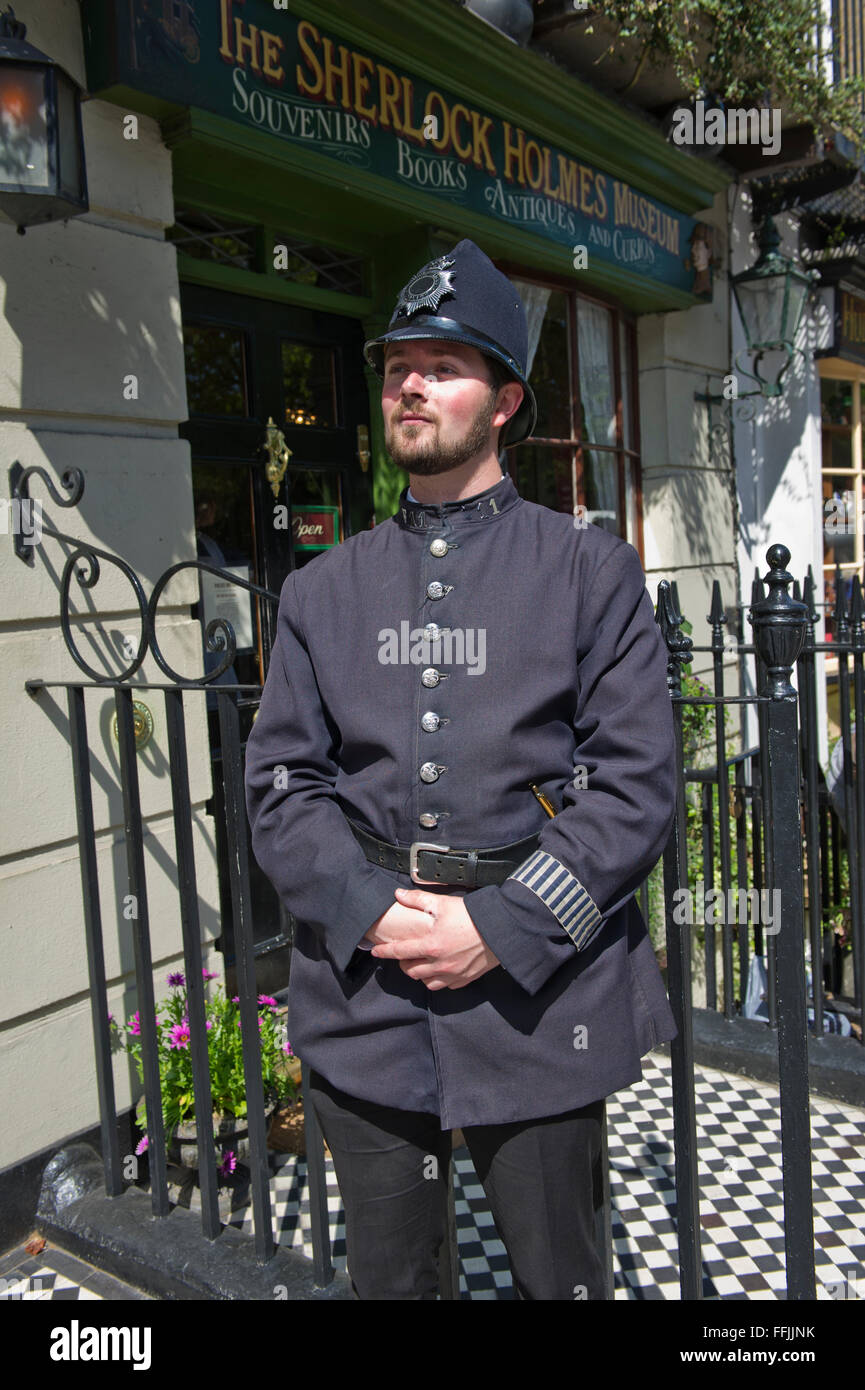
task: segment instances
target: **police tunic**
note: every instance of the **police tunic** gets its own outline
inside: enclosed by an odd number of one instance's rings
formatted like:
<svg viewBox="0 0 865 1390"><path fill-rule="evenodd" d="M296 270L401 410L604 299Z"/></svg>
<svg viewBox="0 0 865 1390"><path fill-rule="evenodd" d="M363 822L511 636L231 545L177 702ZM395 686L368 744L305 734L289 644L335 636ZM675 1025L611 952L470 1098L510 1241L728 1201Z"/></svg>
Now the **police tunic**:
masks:
<svg viewBox="0 0 865 1390"><path fill-rule="evenodd" d="M286 577L279 601L278 632L258 714L246 748L246 792L254 855L297 922L287 999L289 1036L294 1051L335 1086L368 1101L439 1114L442 1129L532 1119L582 1106L640 1080L642 1055L677 1032L645 924L633 896L663 851L675 810L674 734L664 646L636 550L598 527L521 499L507 475L492 488L456 503L408 503L406 488L393 518L338 545ZM346 818L395 846L421 841L460 850L497 848L539 832L538 846L503 883L467 889L422 885L427 892L464 893L469 916L501 964L463 988L432 990L357 946L374 921L394 903L395 886L416 887L408 875L368 861ZM534 781L559 811L550 819L528 786Z"/></svg>

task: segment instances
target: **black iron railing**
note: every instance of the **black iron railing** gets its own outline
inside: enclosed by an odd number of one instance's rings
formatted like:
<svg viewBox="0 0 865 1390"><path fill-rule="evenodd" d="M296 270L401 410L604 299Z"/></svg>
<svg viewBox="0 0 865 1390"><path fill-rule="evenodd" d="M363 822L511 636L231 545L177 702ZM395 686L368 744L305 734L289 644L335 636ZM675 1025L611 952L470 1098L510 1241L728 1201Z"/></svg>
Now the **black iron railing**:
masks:
<svg viewBox="0 0 865 1390"><path fill-rule="evenodd" d="M669 668L676 729L678 766L683 768L682 707L709 705L715 710L717 757L715 775L723 807L729 805L728 769L723 746L723 710L728 706L754 705L758 716L763 779L762 820L765 889L779 892L774 958L770 964L778 1005L779 1082L781 1098L787 1297L794 1300L815 1298L810 1149L810 1125L803 929L803 893L799 804L799 749L796 693L788 680L804 641L807 609L788 594L793 580L785 568L790 556L785 546L769 548L768 597L758 591L751 606L757 663L757 693L750 697L723 694L723 668L715 660L716 693L706 697L682 697L680 669L694 657L693 643L681 633L682 618L674 591L664 581L659 587L658 617L670 655ZM702 1283L694 1082L691 972L692 950L688 921L677 920L676 905L689 906L692 926L699 907L692 899L688 861L684 771L678 781L677 811L663 862L669 993L679 1032L671 1045L680 1277L682 1299L700 1299ZM724 921L723 957L728 1009L731 997L732 961L731 923ZM730 836L721 831L722 876L730 880ZM723 621L717 591L711 615L715 650ZM720 822L729 829L725 813Z"/></svg>
<svg viewBox="0 0 865 1390"><path fill-rule="evenodd" d="M719 589L713 593L710 647L697 648L685 634L675 586L661 582L656 615L666 644L679 767L676 814L662 863L668 990L679 1031L671 1046L677 1220L682 1298L702 1298L691 971L695 953L694 931L703 926L709 1008L717 1007L714 932L689 870L687 787L700 789L703 884L732 887L732 851L736 850L736 889L780 894L779 916L769 931L759 912L749 926L722 922L721 969L725 1018L742 1011L734 981L738 964L740 996L753 952L767 954L768 1024L778 1035L788 1299L815 1297L808 1076L808 1001L805 982L805 900L814 970L812 1011L820 1039L823 997L822 946L831 889L838 901L842 847L849 857L852 931L858 961L852 1013L861 1008L862 905L865 900L865 781L856 777L851 756L844 765L849 835L845 838L820 782L816 753L816 683L813 590L806 582L804 605L792 596L786 547L775 545L769 551L768 596L758 581L751 601L754 644L734 643L741 666L753 665L753 693L725 694L724 655L730 656ZM132 923L142 1048L153 1215L163 1219L170 1209L159 1081L142 811L136 762L133 699L137 690L161 691L164 700L177 862L177 890L188 994L191 1061L196 1116L212 1113L186 733L186 695L211 690L217 702L224 775L224 803L249 1129L251 1187L256 1255L264 1263L275 1253L257 1010L247 831L238 696L260 696L260 687L212 685L234 660L234 633L220 618L207 625L207 647L224 655L221 664L198 681L182 680L166 663L156 643L156 607L168 576L161 577L147 601L139 580L118 558L44 526L43 533L74 545L62 578L61 613L68 651L91 681L26 681L27 694L37 699L50 688L66 691L81 861L84 938L88 961L106 1191L118 1196L125 1184L119 1149L107 1007L102 915L97 877L85 689L113 690L118 726L129 898L137 905ZM138 601L143 636L133 665L110 677L93 671L72 640L68 593L74 573L87 590L98 580L100 556L129 573ZM850 746L849 697L856 712L857 766L864 765L865 633L857 580L851 610L832 645L843 670L845 755ZM305 1113L315 1279L322 1286L332 1279L322 1139L310 1105ZM714 765L685 769L683 718L687 706L715 711ZM220 1237L215 1146L207 1124L199 1127L202 1230L210 1241ZM605 1141L596 1184L596 1235L613 1297L609 1177ZM757 711L758 744L733 758L727 755L723 711L748 706ZM442 1298L459 1298L452 1173L449 1178L450 1230L440 1263ZM698 652L712 652L715 692L704 696L682 694L682 672ZM169 682L132 681L149 648ZM277 596L226 573L224 577L274 603ZM72 479L69 502L50 489L58 505L75 505L83 485ZM18 469L12 495L26 496L27 473ZM693 908L689 922L676 914L683 895ZM713 814L718 819L718 864L714 857ZM797 667L801 697L789 682ZM189 561L183 566L215 570L204 562Z"/></svg>
<svg viewBox="0 0 865 1390"><path fill-rule="evenodd" d="M852 718L865 699L862 660L865 647L860 583L857 578L846 601L840 584L832 618L836 640L818 643L814 635L821 617L813 599L815 588L810 570L803 586L805 617L804 638L796 664L799 711L801 824L808 952L810 956L809 1024L817 1039L840 1033L861 1044L863 919L865 915L865 781L854 776L859 757L857 729L865 728L865 720ZM714 717L710 741L704 744L706 766L692 766L686 749L685 786L697 789L698 813L692 826L689 877L696 889L696 922L703 940L706 1006L723 1012L726 1019L755 1015L745 1008L753 957L766 962L766 1007L758 1015L777 1027L774 924L763 920L767 908L770 825L766 823L765 787L768 779L765 713L762 703L746 696L730 702L725 696L723 659L736 652L740 688L763 689L766 679L755 646L739 639L732 647L722 631L725 619L718 582L713 585L711 645L690 647L690 656L712 655L714 692L681 700L685 708L707 707ZM841 731L832 761L835 770L828 782L819 758L819 654L836 658ZM735 702L756 707L758 742L731 757L725 746L720 709ZM646 883L640 896L647 921L654 913ZM752 605L765 599L760 579L753 586ZM852 982L846 983L846 964L852 965ZM717 979L717 954L720 945L721 979ZM799 584L793 584L793 598L799 601ZM699 854L694 853L694 838L701 839Z"/></svg>

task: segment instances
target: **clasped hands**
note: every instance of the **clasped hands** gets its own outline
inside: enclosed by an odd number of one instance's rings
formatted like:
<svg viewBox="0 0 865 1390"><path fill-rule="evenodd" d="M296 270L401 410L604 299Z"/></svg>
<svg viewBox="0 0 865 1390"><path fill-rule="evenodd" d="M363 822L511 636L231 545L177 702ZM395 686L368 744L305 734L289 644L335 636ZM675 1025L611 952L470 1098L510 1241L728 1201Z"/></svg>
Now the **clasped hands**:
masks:
<svg viewBox="0 0 865 1390"><path fill-rule="evenodd" d="M471 919L461 896L441 895L414 889L396 888L396 901L369 929L363 939L373 944L372 955L381 959L397 960L405 974L424 983L430 990L462 988L501 963L483 940Z"/></svg>

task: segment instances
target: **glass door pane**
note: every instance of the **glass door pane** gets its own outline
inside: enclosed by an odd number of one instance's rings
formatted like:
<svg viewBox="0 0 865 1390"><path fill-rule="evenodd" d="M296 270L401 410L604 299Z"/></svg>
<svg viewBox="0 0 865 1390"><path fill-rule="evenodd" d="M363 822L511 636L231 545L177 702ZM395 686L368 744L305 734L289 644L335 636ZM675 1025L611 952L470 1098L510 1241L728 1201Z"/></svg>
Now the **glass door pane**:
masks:
<svg viewBox="0 0 865 1390"><path fill-rule="evenodd" d="M248 582L257 583L250 468L195 461L192 466L197 558ZM206 650L205 635L207 624L216 617L229 621L235 633L236 660L213 684L256 684L262 681L258 599L230 581L200 571L200 616L202 627L203 671L208 672L221 665L222 655ZM207 708L216 708L215 694L207 693Z"/></svg>
<svg viewBox="0 0 865 1390"><path fill-rule="evenodd" d="M281 344L281 361L285 425L332 429L342 423L338 420L334 354L328 347L283 340Z"/></svg>
<svg viewBox="0 0 865 1390"><path fill-rule="evenodd" d="M183 328L184 350L189 416L247 418L249 414L246 365L245 336L241 329L232 326L184 322Z"/></svg>
<svg viewBox="0 0 865 1390"><path fill-rule="evenodd" d="M332 470L299 467L290 469L291 481L292 518L295 566L300 568L324 549L345 539L343 522L344 512L345 480L342 473Z"/></svg>

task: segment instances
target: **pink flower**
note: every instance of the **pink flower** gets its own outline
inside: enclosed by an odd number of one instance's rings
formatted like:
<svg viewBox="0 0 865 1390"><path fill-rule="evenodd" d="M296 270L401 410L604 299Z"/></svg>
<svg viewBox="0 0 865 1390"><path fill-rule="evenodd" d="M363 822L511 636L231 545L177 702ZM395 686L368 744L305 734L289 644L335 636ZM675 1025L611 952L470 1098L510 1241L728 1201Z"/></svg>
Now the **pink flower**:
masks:
<svg viewBox="0 0 865 1390"><path fill-rule="evenodd" d="M278 1008L277 1002L274 997L263 994L258 996L258 1004L262 1007L268 1007L274 1011Z"/></svg>
<svg viewBox="0 0 865 1390"><path fill-rule="evenodd" d="M237 1161L233 1150L227 1150L218 1169L219 1173L223 1176L227 1176L236 1169Z"/></svg>
<svg viewBox="0 0 865 1390"><path fill-rule="evenodd" d="M287 1039L284 1044L282 1049L286 1056L291 1057L295 1056L290 1043Z"/></svg>
<svg viewBox="0 0 865 1390"><path fill-rule="evenodd" d="M135 1150L135 1154L139 1156L143 1154L149 1147L149 1140L146 1134L140 1141Z"/></svg>
<svg viewBox="0 0 865 1390"><path fill-rule="evenodd" d="M217 972L209 971L206 967L202 967L202 977L206 980L217 978Z"/></svg>
<svg viewBox="0 0 865 1390"><path fill-rule="evenodd" d="M239 996L233 996L232 998L232 1002L239 1003Z"/></svg>
<svg viewBox="0 0 865 1390"><path fill-rule="evenodd" d="M139 1011L136 1011L133 1015L127 1026L130 1032L134 1036L140 1036L141 1033Z"/></svg>
<svg viewBox="0 0 865 1390"><path fill-rule="evenodd" d="M184 1014L182 1017L182 1023L188 1030L189 1024L188 1014ZM211 1029L213 1026L212 1020L205 1020L205 1025L207 1030Z"/></svg>
<svg viewBox="0 0 865 1390"><path fill-rule="evenodd" d="M170 1031L170 1037L169 1048L173 1048L180 1049L188 1046L190 1038L190 1033L188 1025L181 1023L173 1026Z"/></svg>
<svg viewBox="0 0 865 1390"><path fill-rule="evenodd" d="M167 978L167 982L171 988L176 988L183 987L185 984L185 976L180 972L172 972Z"/></svg>

